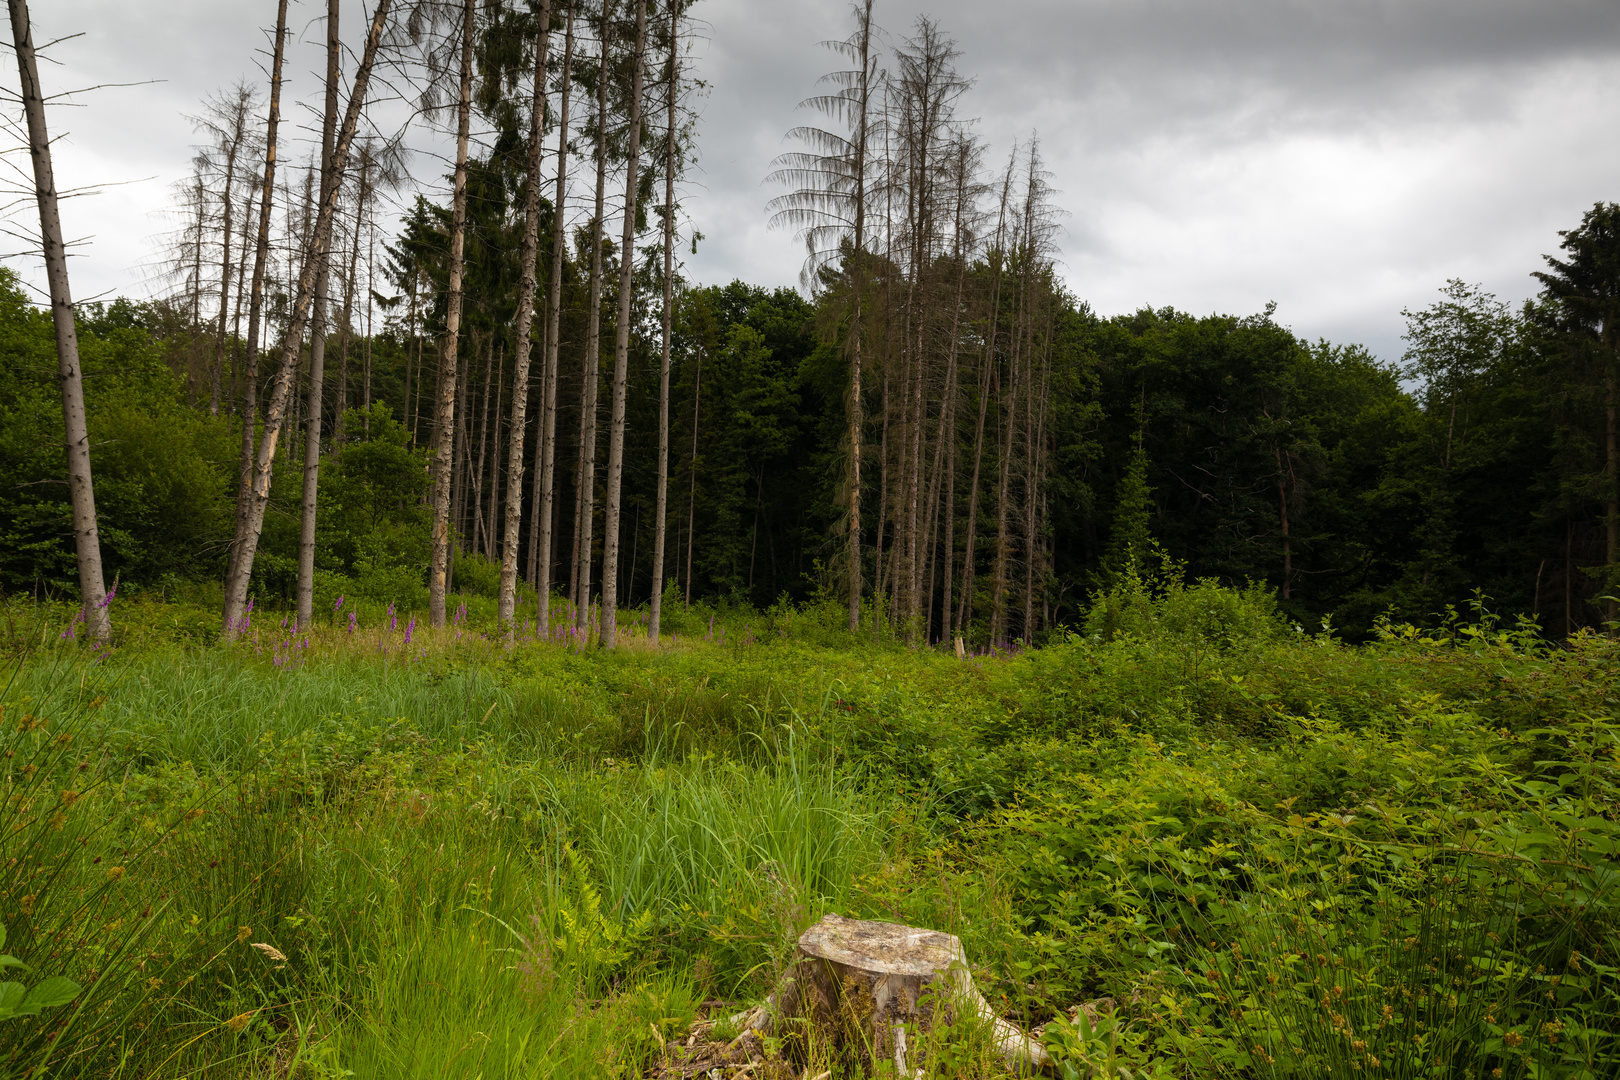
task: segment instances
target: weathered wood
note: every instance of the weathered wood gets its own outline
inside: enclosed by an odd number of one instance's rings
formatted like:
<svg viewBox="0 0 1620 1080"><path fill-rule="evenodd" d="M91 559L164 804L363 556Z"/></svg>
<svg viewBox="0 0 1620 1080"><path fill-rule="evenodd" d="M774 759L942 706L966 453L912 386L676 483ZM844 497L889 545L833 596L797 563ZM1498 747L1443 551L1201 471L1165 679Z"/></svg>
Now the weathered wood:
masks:
<svg viewBox="0 0 1620 1080"><path fill-rule="evenodd" d="M952 934L883 922L852 920L830 913L799 937L795 961L764 1005L734 1018L741 1024L740 1041L752 1033L780 1036L792 1051L801 1052L809 1029L854 1053L869 1070L875 1060L893 1061L898 1076L920 1075L908 1047L908 1040L958 1018L975 1017L988 1025L1001 1056L1017 1071L1031 1071L1051 1063L1040 1043L995 1013L975 986L960 940Z"/></svg>

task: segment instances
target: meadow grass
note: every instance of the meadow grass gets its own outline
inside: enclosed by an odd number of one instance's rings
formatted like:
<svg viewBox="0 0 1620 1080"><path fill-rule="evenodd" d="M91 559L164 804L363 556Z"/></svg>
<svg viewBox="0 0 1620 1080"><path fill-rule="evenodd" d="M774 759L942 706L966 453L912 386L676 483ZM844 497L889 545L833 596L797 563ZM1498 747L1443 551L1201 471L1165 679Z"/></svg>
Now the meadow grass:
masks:
<svg viewBox="0 0 1620 1080"><path fill-rule="evenodd" d="M1032 1028L1050 1021L1049 1045L1075 1075L1472 1076L1608 1076L1617 1055L1620 754L1612 640L1584 637L1559 650L1486 621L1423 633L1400 627L1357 649L1256 616L1230 595L1180 590L1122 609L1145 625L1007 656L969 658L882 642L836 642L816 611L722 614L684 638L607 653L579 641L542 642L468 618L436 632L379 613L294 635L267 618L256 639L220 646L182 630L204 616L179 604L129 604L125 640L106 652L60 636L72 612L12 604L5 690L0 919L31 976L67 975L86 989L71 1005L38 1019L0 1023L0 1075L157 1077L640 1076L702 1012L740 1007L769 991L803 928L827 911L935 927L961 935L991 1002ZM998 1070L982 1039L965 1030L924 1040L927 1076L978 1078ZM1065 1010L1108 997L1114 1020L1071 1026ZM847 1075L850 1062L826 1055L796 1064Z"/></svg>

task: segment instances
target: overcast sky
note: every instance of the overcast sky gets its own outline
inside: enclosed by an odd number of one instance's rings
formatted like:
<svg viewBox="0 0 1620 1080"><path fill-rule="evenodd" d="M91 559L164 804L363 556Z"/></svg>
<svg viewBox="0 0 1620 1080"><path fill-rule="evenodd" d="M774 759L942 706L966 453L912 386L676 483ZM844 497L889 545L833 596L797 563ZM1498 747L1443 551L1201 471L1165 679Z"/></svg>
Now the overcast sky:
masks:
<svg viewBox="0 0 1620 1080"><path fill-rule="evenodd" d="M1534 292L1530 273L1596 200L1620 200L1620 3L1615 0L1226 0L878 0L877 18L894 44L908 36L918 15L930 15L959 43L961 71L976 81L961 105L991 145L991 161L1038 131L1064 217L1060 260L1071 289L1104 315L1167 304L1194 313L1253 313L1274 299L1278 318L1304 337L1363 343L1388 360L1400 356L1401 308L1427 305L1447 278L1462 277L1517 302ZM257 78L274 0L35 0L36 41L84 31L52 51L59 63L41 71L48 92L96 83L165 81L86 94L51 114L60 187L134 180L63 205L67 232L90 239L73 264L75 295L147 294L173 183L186 174L195 135L187 118L206 95L243 77ZM791 236L766 228L764 176L819 74L838 65L816 42L850 32L847 0L701 0L692 10L703 25L694 58L710 89L700 107L699 162L686 201L705 242L685 260L691 278L794 285L803 251ZM322 2L294 0L292 23L303 44L290 61L291 96L314 98ZM424 184L437 185L445 166L424 153L412 164ZM359 40L361 3L345 0L347 38ZM42 279L27 259L10 259L31 281Z"/></svg>

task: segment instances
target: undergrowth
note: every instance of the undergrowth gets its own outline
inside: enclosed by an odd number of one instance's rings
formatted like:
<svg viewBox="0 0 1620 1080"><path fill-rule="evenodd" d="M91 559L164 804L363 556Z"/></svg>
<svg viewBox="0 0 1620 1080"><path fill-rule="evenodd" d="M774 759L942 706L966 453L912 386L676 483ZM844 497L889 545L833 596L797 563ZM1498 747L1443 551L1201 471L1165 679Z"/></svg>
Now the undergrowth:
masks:
<svg viewBox="0 0 1620 1080"><path fill-rule="evenodd" d="M1478 607L1429 631L1391 624L1361 647L1288 624L1264 591L1133 579L1098 600L1088 626L1040 649L980 658L839 638L825 611L680 613L676 640L603 653L585 642L501 633L473 613L436 632L379 609L296 634L274 624L229 647L204 639L207 611L154 601L123 605L111 650L64 637L72 612L17 602L6 607L0 922L31 977L68 979L83 989L69 1002L0 1024L0 1076L375 1077L642 1075L701 1015L722 1018L771 989L800 932L827 911L927 926L960 935L987 999L1026 1028L1041 1028L1065 1075L1581 1078L1616 1074L1620 987L1620 744L1614 639L1585 634L1557 646ZM988 1076L995 1056L966 1036L936 1039L924 1057L932 1076Z"/></svg>

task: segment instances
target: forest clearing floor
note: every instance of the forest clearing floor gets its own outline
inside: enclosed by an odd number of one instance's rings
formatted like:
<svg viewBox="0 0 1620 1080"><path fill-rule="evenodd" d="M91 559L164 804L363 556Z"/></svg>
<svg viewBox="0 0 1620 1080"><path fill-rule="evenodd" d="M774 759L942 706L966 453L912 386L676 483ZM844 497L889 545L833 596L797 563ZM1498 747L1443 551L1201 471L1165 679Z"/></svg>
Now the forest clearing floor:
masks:
<svg viewBox="0 0 1620 1080"><path fill-rule="evenodd" d="M241 643L213 644L210 608L138 599L117 604L113 648L76 641L72 609L14 599L0 605L7 665L0 721L0 914L22 986L66 976L82 989L70 1003L0 1022L0 1077L843 1077L864 1074L863 1056L808 1041L733 1044L726 1017L770 992L804 929L828 912L942 930L961 937L977 984L998 1012L1040 1035L1062 1076L1600 1077L1620 1074L1620 645L1596 634L1555 645L1479 611L1426 630L1392 625L1359 646L1289 625L1258 590L1135 583L1099 599L1087 626L1039 648L975 656L847 635L834 608L671 614L673 641L610 652L503 634L473 615L435 632L379 607L294 635L267 614ZM920 1039L921 1076L1002 1075L984 1034L964 1024ZM1078 1008L1109 997L1118 1011Z"/></svg>

